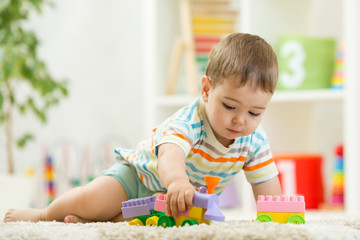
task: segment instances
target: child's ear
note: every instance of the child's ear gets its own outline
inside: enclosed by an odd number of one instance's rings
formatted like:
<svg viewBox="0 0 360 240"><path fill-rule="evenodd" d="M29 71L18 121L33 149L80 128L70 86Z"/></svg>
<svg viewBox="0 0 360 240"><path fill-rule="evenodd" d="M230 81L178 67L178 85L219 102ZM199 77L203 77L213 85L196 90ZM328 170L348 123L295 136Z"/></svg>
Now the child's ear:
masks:
<svg viewBox="0 0 360 240"><path fill-rule="evenodd" d="M209 93L211 86L211 79L207 76L206 75L202 77L201 92L202 97L204 102L207 102L209 94Z"/></svg>

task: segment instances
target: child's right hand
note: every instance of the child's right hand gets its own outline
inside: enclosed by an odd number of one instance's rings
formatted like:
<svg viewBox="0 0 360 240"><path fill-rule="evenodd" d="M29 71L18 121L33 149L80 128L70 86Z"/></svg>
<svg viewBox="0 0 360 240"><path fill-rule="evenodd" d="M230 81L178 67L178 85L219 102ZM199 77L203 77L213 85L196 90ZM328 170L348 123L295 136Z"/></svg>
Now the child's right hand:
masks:
<svg viewBox="0 0 360 240"><path fill-rule="evenodd" d="M192 202L195 190L195 188L191 185L189 181L183 180L174 180L168 185L167 192L166 200L167 206L167 213L175 218L177 218L178 214L178 211L183 212L192 207Z"/></svg>

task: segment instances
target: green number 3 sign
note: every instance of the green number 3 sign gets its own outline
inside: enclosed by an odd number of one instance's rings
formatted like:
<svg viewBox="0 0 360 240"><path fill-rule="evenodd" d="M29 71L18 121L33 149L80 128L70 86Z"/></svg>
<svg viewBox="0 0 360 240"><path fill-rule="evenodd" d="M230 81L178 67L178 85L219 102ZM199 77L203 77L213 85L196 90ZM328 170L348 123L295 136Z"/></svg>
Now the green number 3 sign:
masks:
<svg viewBox="0 0 360 240"><path fill-rule="evenodd" d="M298 36L283 36L280 41L278 50L279 70L279 80L277 89L291 90L294 89L305 89L328 88L329 89L334 68L335 56L335 42L333 39Z"/></svg>
<svg viewBox="0 0 360 240"><path fill-rule="evenodd" d="M279 80L283 86L290 89L297 88L302 85L303 81L304 81L306 72L305 71L304 65L306 54L303 47L300 42L296 41L289 41L284 44L280 50L281 58L288 59L287 64L287 69L290 71L285 71L281 72L279 76Z"/></svg>

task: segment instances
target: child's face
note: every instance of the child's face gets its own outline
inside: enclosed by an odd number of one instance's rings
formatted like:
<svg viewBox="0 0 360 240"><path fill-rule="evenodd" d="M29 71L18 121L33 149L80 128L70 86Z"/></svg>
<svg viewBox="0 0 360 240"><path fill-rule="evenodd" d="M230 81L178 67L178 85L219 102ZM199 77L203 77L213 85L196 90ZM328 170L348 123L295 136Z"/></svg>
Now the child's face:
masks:
<svg viewBox="0 0 360 240"><path fill-rule="evenodd" d="M242 87L238 87L231 81L224 81L215 87L215 88L211 86L211 81L206 75L202 80L202 97L205 103L205 111L209 122L218 141L226 147L233 143L233 140L238 137L250 135L258 126L264 114L266 108L273 94L264 92L260 89L252 90L248 84Z"/></svg>

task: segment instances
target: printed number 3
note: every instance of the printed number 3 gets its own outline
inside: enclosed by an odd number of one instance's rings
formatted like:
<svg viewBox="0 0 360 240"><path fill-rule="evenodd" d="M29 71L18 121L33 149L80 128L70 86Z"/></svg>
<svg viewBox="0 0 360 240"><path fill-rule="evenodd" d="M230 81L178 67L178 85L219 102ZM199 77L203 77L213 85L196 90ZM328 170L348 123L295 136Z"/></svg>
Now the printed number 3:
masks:
<svg viewBox="0 0 360 240"><path fill-rule="evenodd" d="M279 77L280 82L287 88L296 88L300 86L303 82L305 78L305 74L304 63L306 56L303 46L297 41L287 41L282 47L280 51L281 57L285 59L288 58L287 64L287 68L291 73L286 72L282 72Z"/></svg>

